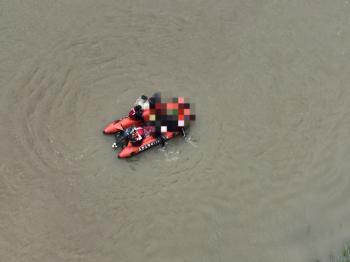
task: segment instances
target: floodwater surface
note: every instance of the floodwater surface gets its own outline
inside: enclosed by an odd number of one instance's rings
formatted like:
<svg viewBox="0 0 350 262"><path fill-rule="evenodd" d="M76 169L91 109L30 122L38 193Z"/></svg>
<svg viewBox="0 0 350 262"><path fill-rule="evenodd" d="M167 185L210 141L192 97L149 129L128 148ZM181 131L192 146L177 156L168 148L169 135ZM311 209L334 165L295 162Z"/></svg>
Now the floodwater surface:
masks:
<svg viewBox="0 0 350 262"><path fill-rule="evenodd" d="M350 87L350 5L348 1L267 0L179 1L175 0L119 1L68 0L26 1L0 1L0 260L8 262L68 261L101 262L228 261L267 262L328 260L328 256L350 239ZM109 122L126 114L137 97L142 94L150 95L159 90L163 96L187 96L196 104L197 118L187 139L179 138L169 141L165 148L155 148L129 160L118 160L111 147L114 138L102 135L102 129Z"/></svg>

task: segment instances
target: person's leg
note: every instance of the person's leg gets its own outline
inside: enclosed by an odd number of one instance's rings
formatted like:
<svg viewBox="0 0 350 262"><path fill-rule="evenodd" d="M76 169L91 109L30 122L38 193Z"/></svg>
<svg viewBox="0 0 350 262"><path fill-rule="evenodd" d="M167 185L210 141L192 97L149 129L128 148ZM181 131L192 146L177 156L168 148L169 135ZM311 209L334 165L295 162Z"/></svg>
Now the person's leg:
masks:
<svg viewBox="0 0 350 262"><path fill-rule="evenodd" d="M160 130L156 128L155 130L154 137L158 139L159 139L160 142L163 147L165 146L165 139L164 139Z"/></svg>
<svg viewBox="0 0 350 262"><path fill-rule="evenodd" d="M165 145L165 140L162 135L161 137L160 135L160 142L163 148Z"/></svg>
<svg viewBox="0 0 350 262"><path fill-rule="evenodd" d="M138 140L140 141L136 141L131 144L134 146L138 146L136 147L141 146L142 142L142 140Z"/></svg>
<svg viewBox="0 0 350 262"><path fill-rule="evenodd" d="M180 131L184 137L186 137L186 133L184 129L185 128L180 128Z"/></svg>

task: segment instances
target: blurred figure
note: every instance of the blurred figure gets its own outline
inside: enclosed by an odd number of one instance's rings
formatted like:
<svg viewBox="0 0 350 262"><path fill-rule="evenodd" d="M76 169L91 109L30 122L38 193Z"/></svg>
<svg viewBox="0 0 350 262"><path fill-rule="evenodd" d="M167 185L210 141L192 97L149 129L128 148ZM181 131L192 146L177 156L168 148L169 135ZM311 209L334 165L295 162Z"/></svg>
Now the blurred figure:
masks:
<svg viewBox="0 0 350 262"><path fill-rule="evenodd" d="M141 145L143 140L145 136L145 133L143 128L141 127L134 127L129 136L129 141L131 142L133 146L139 146Z"/></svg>
<svg viewBox="0 0 350 262"><path fill-rule="evenodd" d="M143 121L143 110L141 105L137 105L133 107L129 113L130 114L128 114L131 119L137 120L139 121Z"/></svg>

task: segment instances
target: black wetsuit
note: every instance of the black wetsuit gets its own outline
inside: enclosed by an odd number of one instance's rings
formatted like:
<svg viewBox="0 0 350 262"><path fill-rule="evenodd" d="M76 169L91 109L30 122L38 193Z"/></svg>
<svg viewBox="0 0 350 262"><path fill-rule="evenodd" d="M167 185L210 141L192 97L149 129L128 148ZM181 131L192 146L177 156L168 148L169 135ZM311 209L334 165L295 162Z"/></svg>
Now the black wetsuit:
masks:
<svg viewBox="0 0 350 262"><path fill-rule="evenodd" d="M136 120L143 121L143 110L141 109L137 111L135 111L134 119L135 118Z"/></svg>
<svg viewBox="0 0 350 262"><path fill-rule="evenodd" d="M143 121L143 110L140 106L136 106L130 111L129 116L131 118L139 121Z"/></svg>

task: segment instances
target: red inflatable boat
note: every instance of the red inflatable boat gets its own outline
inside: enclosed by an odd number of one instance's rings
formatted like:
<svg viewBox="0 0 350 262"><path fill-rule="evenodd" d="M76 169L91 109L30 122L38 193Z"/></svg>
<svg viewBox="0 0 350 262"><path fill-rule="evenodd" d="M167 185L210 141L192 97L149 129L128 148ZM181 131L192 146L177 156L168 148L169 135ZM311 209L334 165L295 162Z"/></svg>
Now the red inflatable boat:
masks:
<svg viewBox="0 0 350 262"><path fill-rule="evenodd" d="M124 118L117 120L114 121L109 124L103 129L103 133L106 134L114 134L118 132L122 131L132 126L139 126L143 123L140 121L134 120L128 117L124 117Z"/></svg>
<svg viewBox="0 0 350 262"><path fill-rule="evenodd" d="M106 134L115 134L128 128L134 126L140 126L143 124L142 121L135 120L130 118L131 117L125 117L118 120L116 120L110 123L103 129L103 133ZM143 114L143 115L146 120L149 114L149 110L145 110L145 111Z"/></svg>
<svg viewBox="0 0 350 262"><path fill-rule="evenodd" d="M156 138L150 135L145 138L140 146L133 146L130 141L122 150L118 155L118 158L128 158L160 144L161 144L161 138ZM180 133L166 132L168 133L163 134L162 136L164 141L171 139Z"/></svg>

